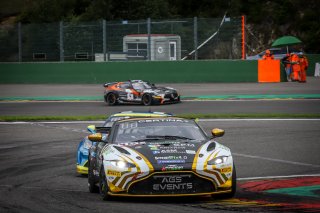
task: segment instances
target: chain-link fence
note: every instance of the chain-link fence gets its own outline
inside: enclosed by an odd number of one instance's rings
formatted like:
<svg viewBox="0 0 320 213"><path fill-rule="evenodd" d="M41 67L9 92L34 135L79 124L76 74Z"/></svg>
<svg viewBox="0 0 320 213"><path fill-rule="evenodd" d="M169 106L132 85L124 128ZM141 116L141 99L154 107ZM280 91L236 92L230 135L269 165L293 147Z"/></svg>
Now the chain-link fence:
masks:
<svg viewBox="0 0 320 213"><path fill-rule="evenodd" d="M21 24L0 26L0 62L6 62L68 61L110 61L117 60L121 61L134 60L191 60L214 59L239 59L242 57L241 52L241 38L242 34L241 21L241 17L224 17L219 19L197 18L174 20L153 20L149 19L145 20L125 21L118 22L101 20L99 21L75 23L68 22L37 24Z"/></svg>

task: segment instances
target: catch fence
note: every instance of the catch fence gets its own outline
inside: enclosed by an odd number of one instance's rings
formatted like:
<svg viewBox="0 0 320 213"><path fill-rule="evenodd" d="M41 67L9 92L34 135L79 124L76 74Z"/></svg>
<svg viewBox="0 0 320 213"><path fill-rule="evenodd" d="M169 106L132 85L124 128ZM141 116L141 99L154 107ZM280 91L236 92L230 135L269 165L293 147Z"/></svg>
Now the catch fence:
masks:
<svg viewBox="0 0 320 213"><path fill-rule="evenodd" d="M0 62L25 62L74 61L121 61L144 60L195 60L218 59L240 59L244 57L243 45L244 47L243 17L228 17L224 16L223 18L196 18L173 20L154 20L154 19L127 21L107 21L103 20L88 22L63 22L53 23L4 25L0 26Z"/></svg>

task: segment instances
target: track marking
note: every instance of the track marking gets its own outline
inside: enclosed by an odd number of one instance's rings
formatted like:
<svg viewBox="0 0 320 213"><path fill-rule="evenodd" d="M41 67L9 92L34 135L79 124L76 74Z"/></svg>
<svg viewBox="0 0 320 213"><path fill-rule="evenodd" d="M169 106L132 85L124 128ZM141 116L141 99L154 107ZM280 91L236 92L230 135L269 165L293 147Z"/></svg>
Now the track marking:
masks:
<svg viewBox="0 0 320 213"><path fill-rule="evenodd" d="M277 162L289 164L303 166L313 167L316 168L320 168L320 165L311 164L298 162L293 161L289 161L280 159L269 158L267 157L263 157L251 155L241 154L237 153L233 153L234 156L246 157L249 158L265 160Z"/></svg>
<svg viewBox="0 0 320 213"><path fill-rule="evenodd" d="M307 177L320 177L320 174L306 174L304 175L295 175L279 176L273 176L257 177L250 177L238 178L236 179L240 181L243 180L251 180L268 179L277 179L290 178Z"/></svg>
<svg viewBox="0 0 320 213"><path fill-rule="evenodd" d="M199 119L200 122L205 122L224 121L320 121L320 118L231 118L223 119L217 118L218 119L213 118L215 119ZM0 125L9 125L24 124L28 124L32 123L37 124L85 124L100 123L104 123L104 121L98 120L94 121L43 121L35 122L29 121L31 122L25 121L16 121L0 122Z"/></svg>
<svg viewBox="0 0 320 213"><path fill-rule="evenodd" d="M83 192L87 193L87 191L77 190L73 190L58 188L55 189L43 187L39 187L35 186L36 187L28 186L23 186L7 185L0 185L0 188L7 188L22 189L26 189L43 190L59 191L72 192Z"/></svg>

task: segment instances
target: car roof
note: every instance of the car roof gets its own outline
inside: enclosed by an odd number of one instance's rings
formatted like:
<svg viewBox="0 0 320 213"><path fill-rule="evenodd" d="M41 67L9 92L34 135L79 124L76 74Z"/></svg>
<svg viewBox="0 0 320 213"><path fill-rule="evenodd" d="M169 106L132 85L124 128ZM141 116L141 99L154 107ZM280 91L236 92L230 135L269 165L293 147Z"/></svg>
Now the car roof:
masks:
<svg viewBox="0 0 320 213"><path fill-rule="evenodd" d="M136 116L141 117L164 117L173 116L172 114L163 112L145 112L129 111L122 111L124 112L115 113L117 114L113 114L109 117L125 117L127 116L132 117Z"/></svg>
<svg viewBox="0 0 320 213"><path fill-rule="evenodd" d="M122 120L119 120L114 123L119 123L131 121L143 120L157 119L155 118L150 118L150 117L148 118L140 117L136 117L134 118L130 118ZM161 117L157 118L158 119L170 119L172 121L176 119L177 120L185 120L190 121L190 119L188 119L177 117Z"/></svg>

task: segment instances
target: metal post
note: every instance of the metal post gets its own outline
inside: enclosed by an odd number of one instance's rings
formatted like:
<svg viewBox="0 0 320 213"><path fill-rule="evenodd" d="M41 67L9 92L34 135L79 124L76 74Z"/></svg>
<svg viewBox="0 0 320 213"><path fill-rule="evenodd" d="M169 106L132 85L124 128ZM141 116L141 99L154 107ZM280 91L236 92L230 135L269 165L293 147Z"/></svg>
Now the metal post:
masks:
<svg viewBox="0 0 320 213"><path fill-rule="evenodd" d="M22 37L21 26L21 22L19 22L18 25L18 61L21 62L22 62Z"/></svg>
<svg viewBox="0 0 320 213"><path fill-rule="evenodd" d="M60 32L59 36L59 40L60 48L59 46L60 52L60 62L63 62L64 60L64 52L63 48L64 50L63 37L63 23L64 22L60 21L59 28L59 32Z"/></svg>
<svg viewBox="0 0 320 213"><path fill-rule="evenodd" d="M195 60L198 60L198 31L197 27L198 29L197 22L197 17L194 17L194 48L195 52L194 57Z"/></svg>
<svg viewBox="0 0 320 213"><path fill-rule="evenodd" d="M107 43L106 36L106 20L103 20L103 60L106 61L106 47Z"/></svg>
<svg viewBox="0 0 320 213"><path fill-rule="evenodd" d="M148 54L148 60L151 61L151 20L149 17L147 20L147 25L148 41L148 48L147 46L148 50L147 48Z"/></svg>

